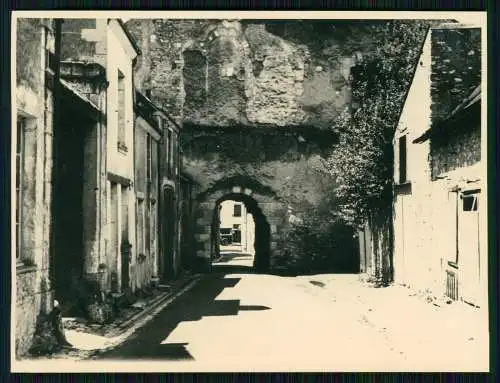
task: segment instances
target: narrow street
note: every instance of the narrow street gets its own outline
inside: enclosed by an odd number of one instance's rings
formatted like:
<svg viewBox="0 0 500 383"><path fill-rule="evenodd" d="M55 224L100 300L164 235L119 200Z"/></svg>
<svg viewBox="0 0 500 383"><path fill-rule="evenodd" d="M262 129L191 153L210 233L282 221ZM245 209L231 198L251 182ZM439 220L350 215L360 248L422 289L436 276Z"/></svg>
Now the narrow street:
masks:
<svg viewBox="0 0 500 383"><path fill-rule="evenodd" d="M471 329L471 320L480 320L474 311L463 306L438 307L412 296L403 288L372 289L363 286L354 274L326 274L314 276L284 277L251 273L248 265L252 258L242 254L238 256L225 255L214 266L214 273L205 277L192 289L164 310L153 320L118 347L94 357L104 362L131 363L155 363L153 370L182 371L218 371L279 370L308 371L318 370L341 371L368 370L372 371L405 370L441 371L446 370L480 370L488 360L484 356L487 351L486 334L461 332L461 321L466 321ZM448 310L447 315L440 315L440 311ZM465 352L457 354L457 346Z"/></svg>
<svg viewBox="0 0 500 383"><path fill-rule="evenodd" d="M12 200L11 369L16 372L277 372L360 371L484 372L489 370L489 281L493 249L488 246L488 204L485 105L486 14L449 13L436 17L403 17L318 20L312 13L278 20L273 13L178 18L152 13L144 17L111 12L106 16L56 17L14 15L12 68L16 78L12 112Z"/></svg>

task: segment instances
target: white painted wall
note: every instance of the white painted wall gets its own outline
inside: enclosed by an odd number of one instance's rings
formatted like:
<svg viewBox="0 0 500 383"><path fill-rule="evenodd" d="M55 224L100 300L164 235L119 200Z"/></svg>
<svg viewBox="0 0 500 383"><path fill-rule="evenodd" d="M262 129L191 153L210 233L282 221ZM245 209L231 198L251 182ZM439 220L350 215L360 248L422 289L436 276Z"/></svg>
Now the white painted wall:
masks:
<svg viewBox="0 0 500 383"><path fill-rule="evenodd" d="M233 225L237 224L241 225L241 251L251 253L249 254L254 254L254 250L255 226L253 217L247 210L245 206L242 202L238 202L231 200L227 200L221 203L220 221L220 228L233 228ZM241 211L241 217L234 217L233 214L235 204L239 204L242 206Z"/></svg>
<svg viewBox="0 0 500 383"><path fill-rule="evenodd" d="M456 213L457 193L450 191L457 186L466 189L482 188L479 198L480 217L486 215L484 200L486 191L483 184L485 178L484 155L481 162L472 166L462 168L443 174L443 179L431 181L430 158L430 140L414 144L413 140L423 134L430 126L431 101L430 92L431 55L430 34L428 34L416 71L415 76L403 109L393 142L395 163L394 182L399 183L399 137L407 133L407 177L411 183L412 194L395 194L394 207L394 281L422 291L429 289L437 298L445 293L446 271L448 260L454 260L456 252ZM486 264L486 241L483 234L480 245L481 263ZM481 224L481 232L486 232L484 219ZM479 179L475 184L469 181ZM483 304L487 304L483 297Z"/></svg>
<svg viewBox="0 0 500 383"><path fill-rule="evenodd" d="M118 23L113 20L107 24L106 43L107 48L106 65L106 74L109 85L107 91L107 171L134 181L134 114L133 109L134 97L132 64L135 54L131 54L128 41L124 41L124 35ZM126 152L118 149L118 71L122 72L125 78L125 144L127 148ZM130 268L130 273L135 266L137 257L135 225L135 202L136 198L133 183L127 192L128 206L128 233L129 241L132 245ZM120 252L121 234L118 234L118 260L120 260ZM134 285L134 276L130 275L130 285ZM121 215L119 215L118 229L121 230ZM113 234L108 228L108 240ZM118 188L120 195L119 202L122 188ZM108 181L108 194L110 190ZM121 272L117 277L121 278ZM108 205L108 209L113 208Z"/></svg>

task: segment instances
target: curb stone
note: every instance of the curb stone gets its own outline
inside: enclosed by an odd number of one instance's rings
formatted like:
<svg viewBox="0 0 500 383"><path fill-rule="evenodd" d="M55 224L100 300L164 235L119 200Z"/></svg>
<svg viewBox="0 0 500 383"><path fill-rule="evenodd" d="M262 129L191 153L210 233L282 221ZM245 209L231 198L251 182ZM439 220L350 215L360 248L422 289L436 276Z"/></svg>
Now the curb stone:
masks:
<svg viewBox="0 0 500 383"><path fill-rule="evenodd" d="M163 298L156 302L149 308L139 313L132 317L119 327L122 329L126 329L120 334L110 339L110 340L105 347L91 351L90 354L85 357L85 359L91 359L96 357L103 352L109 351L118 346L128 339L133 334L152 320L153 320L155 316L179 297L195 286L199 281L201 277L201 273L191 278L189 282L185 283L181 289L175 292L168 294ZM130 326L127 326L131 323L134 323Z"/></svg>

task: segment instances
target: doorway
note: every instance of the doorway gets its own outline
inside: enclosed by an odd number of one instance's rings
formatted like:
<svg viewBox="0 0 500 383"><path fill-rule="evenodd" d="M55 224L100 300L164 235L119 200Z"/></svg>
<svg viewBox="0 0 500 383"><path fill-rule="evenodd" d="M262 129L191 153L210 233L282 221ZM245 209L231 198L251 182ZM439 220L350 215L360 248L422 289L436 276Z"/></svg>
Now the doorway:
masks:
<svg viewBox="0 0 500 383"><path fill-rule="evenodd" d="M72 110L63 108L60 123L54 125L54 148L52 201L53 207L52 238L53 248L51 271L55 297L59 302L63 311L76 314L81 309L78 305L78 288L77 283L82 279L84 270L84 207L84 181L86 169L93 166L95 159L91 158L84 158L84 149L90 133L94 126L93 122L80 115L76 119Z"/></svg>
<svg viewBox="0 0 500 383"><path fill-rule="evenodd" d="M163 189L163 205L161 218L162 220L162 255L159 259L159 268L162 282L168 281L173 278L175 274L175 270L174 261L176 242L175 243L176 233L175 229L176 215L175 194L173 188L167 187Z"/></svg>
<svg viewBox="0 0 500 383"><path fill-rule="evenodd" d="M481 271L479 245L479 219L478 192L463 193L460 198L461 200L458 219L458 260L460 271L460 276L461 296L463 301L472 304L477 304L481 277Z"/></svg>
<svg viewBox="0 0 500 383"><path fill-rule="evenodd" d="M212 236L211 241L212 261L214 266L233 266L246 268L261 272L269 270L270 246L270 227L265 216L254 199L248 196L240 194L232 194L224 197L217 202L214 213L212 224Z"/></svg>
<svg viewBox="0 0 500 383"><path fill-rule="evenodd" d="M123 292L127 290L130 286L130 275L129 273L131 256L131 245L129 239L129 189L126 187L122 186L121 191L121 242L120 246L121 266L121 291Z"/></svg>

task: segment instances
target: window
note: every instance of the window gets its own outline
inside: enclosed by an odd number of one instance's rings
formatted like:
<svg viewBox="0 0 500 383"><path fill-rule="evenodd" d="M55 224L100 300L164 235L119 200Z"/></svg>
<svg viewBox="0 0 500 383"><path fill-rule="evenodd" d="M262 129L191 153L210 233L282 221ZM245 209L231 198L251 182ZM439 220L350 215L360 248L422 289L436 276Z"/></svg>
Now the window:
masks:
<svg viewBox="0 0 500 383"><path fill-rule="evenodd" d="M172 131L168 130L167 140L168 154L167 152L168 160L167 168L168 170L168 176L172 178L173 172L172 173L173 167L173 142Z"/></svg>
<svg viewBox="0 0 500 383"><path fill-rule="evenodd" d="M236 217L241 217L242 211L242 209L241 204L235 204L234 207L233 216Z"/></svg>
<svg viewBox="0 0 500 383"><path fill-rule="evenodd" d="M233 224L233 229L235 229L239 230L241 226L240 224Z"/></svg>
<svg viewBox="0 0 500 383"><path fill-rule="evenodd" d="M145 216L144 207L144 199L138 199L137 202L137 213L136 211L137 217L137 248L138 254L144 253L145 249L145 225L144 214Z"/></svg>
<svg viewBox="0 0 500 383"><path fill-rule="evenodd" d="M173 152L174 158L173 162L174 166L174 174L177 175L178 175L179 166L179 150L178 133L175 133L174 138Z"/></svg>
<svg viewBox="0 0 500 383"><path fill-rule="evenodd" d="M127 151L126 142L126 130L125 107L125 77L121 71L118 71L118 97L117 101L118 103L117 108L118 116L117 120L118 128L118 134L117 139L118 149L123 151Z"/></svg>
<svg viewBox="0 0 500 383"><path fill-rule="evenodd" d="M152 138L150 135L146 135L146 177L148 185L151 185L152 179L152 141L151 143Z"/></svg>
<svg viewBox="0 0 500 383"><path fill-rule="evenodd" d="M478 202L477 195L463 195L462 198L462 210L465 211L477 211L478 209Z"/></svg>
<svg viewBox="0 0 500 383"><path fill-rule="evenodd" d="M407 182L407 148L406 135L399 138L399 183L402 184Z"/></svg>
<svg viewBox="0 0 500 383"><path fill-rule="evenodd" d="M24 138L26 123L26 118L18 116L17 125L17 134L16 157L16 259L19 263L21 259L22 253L21 237L22 233L22 211L23 189L22 185L24 165Z"/></svg>

